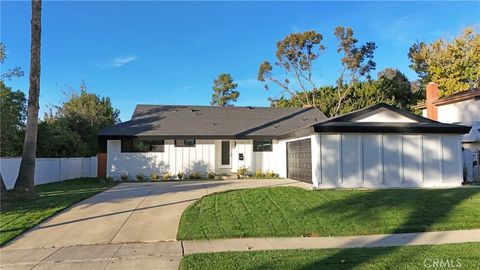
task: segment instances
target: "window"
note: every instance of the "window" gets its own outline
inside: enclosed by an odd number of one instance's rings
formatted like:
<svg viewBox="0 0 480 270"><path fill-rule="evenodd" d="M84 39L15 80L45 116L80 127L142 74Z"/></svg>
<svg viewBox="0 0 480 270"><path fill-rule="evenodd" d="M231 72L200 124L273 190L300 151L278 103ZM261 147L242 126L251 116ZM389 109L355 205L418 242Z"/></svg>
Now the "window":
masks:
<svg viewBox="0 0 480 270"><path fill-rule="evenodd" d="M164 152L164 140L151 140L132 138L134 139L122 139L121 146L121 152Z"/></svg>
<svg viewBox="0 0 480 270"><path fill-rule="evenodd" d="M180 140L175 140L175 146L178 147L195 147L196 143L197 142L193 139L184 139Z"/></svg>
<svg viewBox="0 0 480 270"><path fill-rule="evenodd" d="M253 151L256 152L268 151L272 151L272 140L254 140L253 143Z"/></svg>

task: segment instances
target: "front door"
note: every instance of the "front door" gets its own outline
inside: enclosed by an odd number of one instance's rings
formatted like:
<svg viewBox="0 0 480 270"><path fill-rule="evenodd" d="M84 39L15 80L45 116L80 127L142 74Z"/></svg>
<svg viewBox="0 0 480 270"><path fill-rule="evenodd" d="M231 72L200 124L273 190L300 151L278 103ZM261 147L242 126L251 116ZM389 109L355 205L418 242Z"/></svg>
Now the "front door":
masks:
<svg viewBox="0 0 480 270"><path fill-rule="evenodd" d="M221 168L231 168L231 142L229 141L222 141L221 144L221 164L220 162Z"/></svg>

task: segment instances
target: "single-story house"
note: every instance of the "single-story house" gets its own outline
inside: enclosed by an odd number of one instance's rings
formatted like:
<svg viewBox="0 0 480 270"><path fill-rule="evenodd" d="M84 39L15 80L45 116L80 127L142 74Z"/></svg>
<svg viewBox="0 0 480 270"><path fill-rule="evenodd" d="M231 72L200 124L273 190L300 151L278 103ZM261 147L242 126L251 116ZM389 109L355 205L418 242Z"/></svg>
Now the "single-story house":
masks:
<svg viewBox="0 0 480 270"><path fill-rule="evenodd" d="M106 145L106 163L107 175L117 179L125 172L132 176L140 172L147 176L153 173L174 175L180 172L188 173L213 171L218 174L233 174L240 168L244 167L253 172L257 170L274 172L283 177L312 183L314 188L353 187L425 187L458 186L462 183L461 145L460 137L469 131L469 127L442 123L418 116L385 104L381 104L329 119L316 108L231 107L137 105L131 120L102 129L98 136Z"/></svg>

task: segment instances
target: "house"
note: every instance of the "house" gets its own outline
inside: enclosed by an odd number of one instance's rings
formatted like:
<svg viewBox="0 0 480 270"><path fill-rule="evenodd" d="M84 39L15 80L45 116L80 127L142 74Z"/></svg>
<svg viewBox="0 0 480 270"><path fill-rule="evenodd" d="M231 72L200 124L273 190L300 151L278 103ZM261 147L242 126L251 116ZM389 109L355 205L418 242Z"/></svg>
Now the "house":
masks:
<svg viewBox="0 0 480 270"><path fill-rule="evenodd" d="M154 172L159 174L183 172L187 173L212 171L218 174L231 174L244 167L252 171L272 171L284 177L312 183L315 188L352 187L429 187L461 185L462 177L460 136L469 131L468 127L442 123L418 116L385 104L381 104L329 119L316 108L231 107L137 105L131 120L102 129L98 136L106 145L107 156L106 167L108 176L118 179L124 171L133 176L140 172L147 176Z"/></svg>
<svg viewBox="0 0 480 270"><path fill-rule="evenodd" d="M480 93L480 89L473 89L465 91L446 97L439 97L438 85L435 83L430 83L426 88L426 101L414 107L416 109L422 110L422 115L436 121L452 124L460 124L472 127L468 133L462 136L463 157L464 171L465 177L467 181L480 180Z"/></svg>

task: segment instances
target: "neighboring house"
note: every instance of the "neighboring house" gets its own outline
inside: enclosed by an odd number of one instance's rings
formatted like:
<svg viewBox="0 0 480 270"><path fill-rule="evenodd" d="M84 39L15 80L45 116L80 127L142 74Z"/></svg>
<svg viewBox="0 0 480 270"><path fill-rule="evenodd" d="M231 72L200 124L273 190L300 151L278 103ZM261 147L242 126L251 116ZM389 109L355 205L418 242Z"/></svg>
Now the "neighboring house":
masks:
<svg viewBox="0 0 480 270"><path fill-rule="evenodd" d="M462 92L446 97L439 98L438 85L435 83L430 83L426 88L426 101L413 108L422 110L422 115L430 119L445 123L466 125L472 127L467 135L462 136L463 153L465 176L467 181L480 180L480 93L480 89L474 89Z"/></svg>
<svg viewBox="0 0 480 270"><path fill-rule="evenodd" d="M460 136L469 131L468 127L440 123L407 112L385 104L380 104L359 111L328 119L317 108L230 107L138 105L130 121L104 128L99 133L99 137L107 146L107 175L118 179L124 171L133 177L140 172L147 176L154 172L160 174L168 172L172 174L213 171L218 174L232 174L242 167L252 170L273 171L281 176L312 183L315 188L350 187L428 187L461 185L462 179Z"/></svg>

